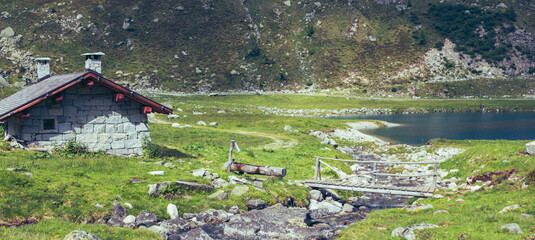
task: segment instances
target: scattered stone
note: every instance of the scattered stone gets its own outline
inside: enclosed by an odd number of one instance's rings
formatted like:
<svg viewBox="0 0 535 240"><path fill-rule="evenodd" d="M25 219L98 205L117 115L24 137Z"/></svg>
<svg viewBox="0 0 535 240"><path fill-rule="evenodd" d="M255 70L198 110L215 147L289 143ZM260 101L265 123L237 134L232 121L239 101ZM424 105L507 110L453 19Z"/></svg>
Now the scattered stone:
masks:
<svg viewBox="0 0 535 240"><path fill-rule="evenodd" d="M432 197L436 199L440 199L445 198L440 194L434 194Z"/></svg>
<svg viewBox="0 0 535 240"><path fill-rule="evenodd" d="M438 210L433 213L434 214L438 214L442 213L449 214L449 211L447 210Z"/></svg>
<svg viewBox="0 0 535 240"><path fill-rule="evenodd" d="M510 223L512 224L508 224L501 226L500 230L507 229L508 229L510 233L521 234L523 234L523 232L519 225L515 223Z"/></svg>
<svg viewBox="0 0 535 240"><path fill-rule="evenodd" d="M169 119L178 119L179 117L179 115L171 114L166 117Z"/></svg>
<svg viewBox="0 0 535 240"><path fill-rule="evenodd" d="M362 210L368 210L369 208L365 206L361 206L357 209Z"/></svg>
<svg viewBox="0 0 535 240"><path fill-rule="evenodd" d="M470 189L471 192L474 192L480 190L482 187L478 185L474 185L476 186L471 186Z"/></svg>
<svg viewBox="0 0 535 240"><path fill-rule="evenodd" d="M498 212L501 214L507 213L508 211L519 208L519 207L518 203L517 205L508 206L504 208L500 211Z"/></svg>
<svg viewBox="0 0 535 240"><path fill-rule="evenodd" d="M240 212L240 210L238 206L237 205L233 205L229 210L228 212L234 214L239 214Z"/></svg>
<svg viewBox="0 0 535 240"><path fill-rule="evenodd" d="M291 1L289 0L282 2L287 6L291 6Z"/></svg>
<svg viewBox="0 0 535 240"><path fill-rule="evenodd" d="M175 183L178 188L183 189L190 190L203 191L208 192L213 190L215 189L211 186L194 182L180 181L176 181Z"/></svg>
<svg viewBox="0 0 535 240"><path fill-rule="evenodd" d="M177 128L180 128L182 126L178 123L174 123L170 126Z"/></svg>
<svg viewBox="0 0 535 240"><path fill-rule="evenodd" d="M197 221L203 222L207 224L214 224L216 225L225 222L229 219L230 215L226 212L224 210L220 210L208 209L196 215Z"/></svg>
<svg viewBox="0 0 535 240"><path fill-rule="evenodd" d="M532 218L532 215L528 214L521 214L522 217L528 218Z"/></svg>
<svg viewBox="0 0 535 240"><path fill-rule="evenodd" d="M429 204L423 204L421 205L417 205L406 207L405 210L410 211L416 211L428 209L432 209L433 207L433 205Z"/></svg>
<svg viewBox="0 0 535 240"><path fill-rule="evenodd" d="M119 203L115 202L114 204L113 202L113 209L111 214L113 215L111 216L115 216L122 219L126 217L127 215L127 209L126 209Z"/></svg>
<svg viewBox="0 0 535 240"><path fill-rule="evenodd" d="M169 168L175 168L176 166L172 163L166 163L162 166Z"/></svg>
<svg viewBox="0 0 535 240"><path fill-rule="evenodd" d="M334 201L321 201L323 202L318 202L317 206L319 207L317 208L326 208L329 212L330 213L338 213L342 210L341 206L336 206L334 203Z"/></svg>
<svg viewBox="0 0 535 240"><path fill-rule="evenodd" d="M206 126L208 125L203 121L199 121L198 120L197 125Z"/></svg>
<svg viewBox="0 0 535 240"><path fill-rule="evenodd" d="M210 125L208 126L218 126L218 123L216 122L212 122L208 124Z"/></svg>
<svg viewBox="0 0 535 240"><path fill-rule="evenodd" d="M35 176L29 172L27 172L23 173L23 174L31 178L32 178Z"/></svg>
<svg viewBox="0 0 535 240"><path fill-rule="evenodd" d="M0 38L9 37L13 37L15 35L14 30L10 27L8 27L6 28L0 32Z"/></svg>
<svg viewBox="0 0 535 240"><path fill-rule="evenodd" d="M253 200L248 200L245 204L249 210L257 210L264 209L266 206L266 202L261 199L251 199Z"/></svg>
<svg viewBox="0 0 535 240"><path fill-rule="evenodd" d="M323 200L323 196L321 192L322 191L316 190L312 190L310 191L311 199L317 200L315 201L321 201Z"/></svg>
<svg viewBox="0 0 535 240"><path fill-rule="evenodd" d="M123 221L124 223L128 225L128 224L135 223L136 217L133 215L129 215L127 216L123 219Z"/></svg>
<svg viewBox="0 0 535 240"><path fill-rule="evenodd" d="M99 224L106 224L108 220L109 219L107 219L103 217L102 217L98 219L97 222Z"/></svg>
<svg viewBox="0 0 535 240"><path fill-rule="evenodd" d="M169 213L170 219L175 219L179 218L179 213L176 205L175 205L171 203L169 205L168 203L167 210L168 215Z"/></svg>
<svg viewBox="0 0 535 240"><path fill-rule="evenodd" d="M196 177L201 177L205 176L205 173L209 171L208 170L203 168L199 169L197 169L192 172L192 175Z"/></svg>
<svg viewBox="0 0 535 240"><path fill-rule="evenodd" d="M454 182L452 182L448 184L448 189L456 189L458 187L456 183Z"/></svg>
<svg viewBox="0 0 535 240"><path fill-rule="evenodd" d="M113 217L108 220L107 225L114 227L122 227L124 224L123 220L122 219L122 218L117 217Z"/></svg>
<svg viewBox="0 0 535 240"><path fill-rule="evenodd" d="M151 171L153 172L148 172L149 175L158 176L162 176L164 175L164 171Z"/></svg>
<svg viewBox="0 0 535 240"><path fill-rule="evenodd" d="M212 198L226 199L228 196L227 192L222 190L219 190L215 192L208 196L208 198L214 199Z"/></svg>
<svg viewBox="0 0 535 240"><path fill-rule="evenodd" d="M535 141L533 141L526 144L526 152L531 155L535 155Z"/></svg>
<svg viewBox="0 0 535 240"><path fill-rule="evenodd" d="M215 239L213 238L201 228L196 228L180 235L181 239L186 239L205 240L211 240Z"/></svg>
<svg viewBox="0 0 535 240"><path fill-rule="evenodd" d="M347 203L345 203L342 208L342 211L348 213L353 212L355 210L354 206L351 205Z"/></svg>
<svg viewBox="0 0 535 240"><path fill-rule="evenodd" d="M73 231L67 235L65 237L63 240L100 240L97 236L89 233L82 230L76 230L74 231Z"/></svg>
<svg viewBox="0 0 535 240"><path fill-rule="evenodd" d="M287 125L284 126L284 131L291 131L292 130L291 126Z"/></svg>
<svg viewBox="0 0 535 240"><path fill-rule="evenodd" d="M192 126L188 124L187 124L182 127L186 128L191 128Z"/></svg>
<svg viewBox="0 0 535 240"><path fill-rule="evenodd" d="M325 208L318 208L309 211L309 215L311 218L312 219L317 219L322 218L328 215L329 215L329 210Z"/></svg>
<svg viewBox="0 0 535 240"><path fill-rule="evenodd" d="M255 181L254 180L253 185L258 188L263 188L263 182L261 181Z"/></svg>
<svg viewBox="0 0 535 240"><path fill-rule="evenodd" d="M158 218L154 213L144 210L146 211L142 211L136 218L136 225L139 226L144 226L148 228L154 225L158 222Z"/></svg>
<svg viewBox="0 0 535 240"><path fill-rule="evenodd" d="M416 237L414 233L414 230L420 230L432 228L438 228L439 226L433 224L427 223L421 223L423 224L418 224L412 225L406 228L403 228L399 227L393 230L391 237L395 237L398 236L408 240L412 240L416 239Z"/></svg>
<svg viewBox="0 0 535 240"><path fill-rule="evenodd" d="M150 184L148 185L149 187L148 193L152 196L156 196L160 195L163 190L169 187L169 182L161 182L163 183Z"/></svg>
<svg viewBox="0 0 535 240"><path fill-rule="evenodd" d="M97 203L92 204L96 207L101 208L103 208L103 205L102 205L98 203Z"/></svg>
<svg viewBox="0 0 535 240"><path fill-rule="evenodd" d="M223 179L221 178L217 178L212 181L212 186L215 188L221 188L229 186L229 183Z"/></svg>
<svg viewBox="0 0 535 240"><path fill-rule="evenodd" d="M462 199L459 199L455 200L455 202L463 204L465 201Z"/></svg>
<svg viewBox="0 0 535 240"><path fill-rule="evenodd" d="M234 187L232 191L231 192L231 196L241 196L245 194L249 191L249 187L247 186L241 185L237 185L239 186Z"/></svg>

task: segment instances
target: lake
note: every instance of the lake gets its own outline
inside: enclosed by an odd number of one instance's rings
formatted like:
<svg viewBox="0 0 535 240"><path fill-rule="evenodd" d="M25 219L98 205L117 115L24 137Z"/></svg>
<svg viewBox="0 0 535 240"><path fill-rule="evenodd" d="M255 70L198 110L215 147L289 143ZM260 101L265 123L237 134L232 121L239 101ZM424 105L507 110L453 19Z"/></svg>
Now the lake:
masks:
<svg viewBox="0 0 535 240"><path fill-rule="evenodd" d="M396 127L363 130L364 133L380 137L384 139L398 143L417 145L425 144L428 140L436 138L459 139L481 139L494 140L498 139L517 140L522 140L535 139L535 112L513 112L491 113L479 113L438 113L375 115L339 117L335 119L373 119L402 124L402 126Z"/></svg>

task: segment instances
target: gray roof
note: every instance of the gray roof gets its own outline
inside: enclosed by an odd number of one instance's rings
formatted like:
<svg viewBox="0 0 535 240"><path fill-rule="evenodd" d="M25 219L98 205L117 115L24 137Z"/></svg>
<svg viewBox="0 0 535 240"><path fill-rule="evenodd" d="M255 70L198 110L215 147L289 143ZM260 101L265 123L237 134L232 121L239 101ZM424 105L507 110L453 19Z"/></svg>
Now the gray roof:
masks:
<svg viewBox="0 0 535 240"><path fill-rule="evenodd" d="M91 71L85 71L83 72L75 73L53 76L49 77L38 82L21 90L10 96L4 99L0 100L0 118L1 118L15 110L35 100L48 94L77 79L90 72Z"/></svg>

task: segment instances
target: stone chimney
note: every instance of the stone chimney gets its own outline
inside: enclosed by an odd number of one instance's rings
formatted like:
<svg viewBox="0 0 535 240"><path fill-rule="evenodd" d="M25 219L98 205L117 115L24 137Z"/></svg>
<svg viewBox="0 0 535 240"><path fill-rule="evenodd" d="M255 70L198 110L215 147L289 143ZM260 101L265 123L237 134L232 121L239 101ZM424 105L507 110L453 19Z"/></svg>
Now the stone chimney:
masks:
<svg viewBox="0 0 535 240"><path fill-rule="evenodd" d="M104 56L105 54L101 52L96 52L98 53L86 53L81 55L84 56L85 56L85 69L87 70L91 70L101 73L101 56Z"/></svg>
<svg viewBox="0 0 535 240"><path fill-rule="evenodd" d="M37 62L37 73L38 79L40 79L42 78L50 75L50 63L51 59L49 58L36 58L33 60Z"/></svg>

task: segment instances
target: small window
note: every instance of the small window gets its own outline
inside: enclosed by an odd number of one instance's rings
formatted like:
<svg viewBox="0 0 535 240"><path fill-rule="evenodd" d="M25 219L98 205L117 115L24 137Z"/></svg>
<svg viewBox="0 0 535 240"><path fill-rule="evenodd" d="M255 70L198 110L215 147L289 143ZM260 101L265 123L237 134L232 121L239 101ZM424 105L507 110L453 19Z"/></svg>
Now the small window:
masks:
<svg viewBox="0 0 535 240"><path fill-rule="evenodd" d="M43 119L43 130L55 130L56 126L55 121L55 119Z"/></svg>

